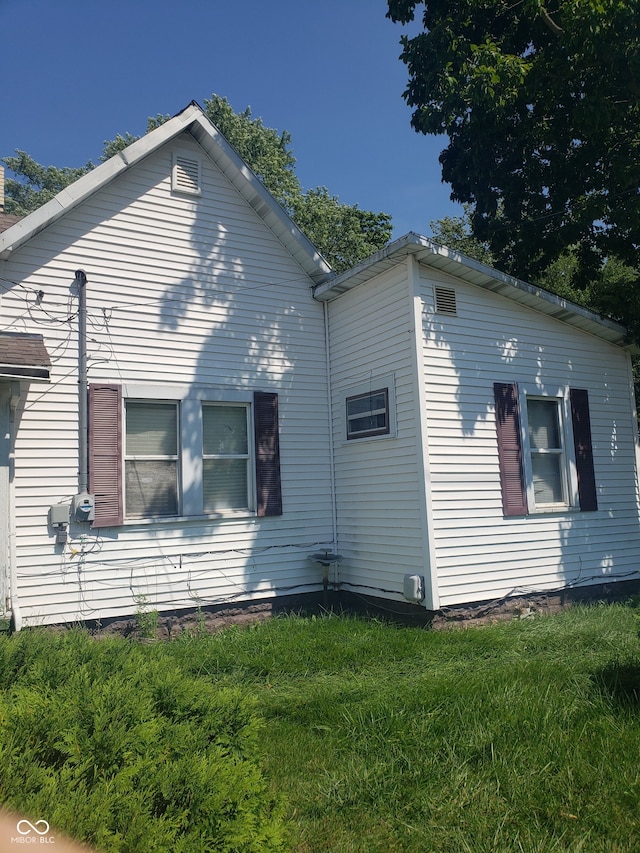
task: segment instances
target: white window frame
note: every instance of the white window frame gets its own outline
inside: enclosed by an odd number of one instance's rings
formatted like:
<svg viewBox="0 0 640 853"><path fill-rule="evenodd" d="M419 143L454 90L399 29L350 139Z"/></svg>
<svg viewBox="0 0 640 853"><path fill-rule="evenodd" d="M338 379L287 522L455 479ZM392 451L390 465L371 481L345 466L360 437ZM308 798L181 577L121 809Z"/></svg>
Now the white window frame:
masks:
<svg viewBox="0 0 640 853"><path fill-rule="evenodd" d="M126 406L127 402L175 403L178 407L178 515L164 516L129 516L126 512L126 471L122 472L124 524L132 525L165 523L201 519L236 518L251 518L257 516L256 501L253 390L239 390L196 385L144 386L132 383L122 385L123 468L126 460ZM227 509L216 511L205 511L203 489L203 437L202 406L207 404L242 405L247 409L249 450L248 475L248 487L249 507L240 509Z"/></svg>
<svg viewBox="0 0 640 853"><path fill-rule="evenodd" d="M340 392L342 420L342 440L345 445L354 445L369 441L378 441L396 438L397 430L395 386L395 378L393 374L381 375L347 386ZM387 395L387 427L384 431L364 431L360 434L349 434L349 427L348 402L353 399L375 394L385 391Z"/></svg>
<svg viewBox="0 0 640 853"><path fill-rule="evenodd" d="M123 500L124 516L126 520L138 520L166 518L174 518L181 515L181 495L182 491L181 482L181 414L179 400L125 398L123 402L124 407L123 430L123 462L124 468L122 481L123 485ZM153 462L155 461L175 462L176 513L156 515L147 514L139 515L132 515L127 512L127 462ZM128 406L130 405L146 405L151 406L158 405L173 406L176 412L176 454L136 454L128 452Z"/></svg>
<svg viewBox="0 0 640 853"><path fill-rule="evenodd" d="M253 416L253 407L249 403L202 400L200 409L203 432L202 453L202 463L203 511L208 515L216 516L255 513L255 464ZM226 460L235 459L245 459L246 487L247 503L246 507L229 508L218 510L204 510L204 461L218 459ZM204 407L239 408L244 409L246 421L247 452L242 454L233 453L221 454L205 453L204 444Z"/></svg>
<svg viewBox="0 0 640 853"><path fill-rule="evenodd" d="M577 476L569 394L569 388L545 389L524 386L520 388L521 435L527 499L529 513L547 513L560 512L579 508ZM532 449L530 437L528 404L529 400L555 403L559 422L559 432L562 444L562 448L545 451ZM533 478L533 467L532 456L548 453L561 458L560 472L562 493L562 501L547 503L536 502Z"/></svg>

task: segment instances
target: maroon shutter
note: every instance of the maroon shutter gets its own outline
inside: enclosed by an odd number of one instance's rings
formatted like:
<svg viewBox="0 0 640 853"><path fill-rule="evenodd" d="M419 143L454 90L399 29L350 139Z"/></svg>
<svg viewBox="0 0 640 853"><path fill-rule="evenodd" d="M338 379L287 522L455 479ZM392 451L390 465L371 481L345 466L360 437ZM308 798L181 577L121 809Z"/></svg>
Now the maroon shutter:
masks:
<svg viewBox="0 0 640 853"><path fill-rule="evenodd" d="M594 511L598 509L591 434L588 395L587 390L570 388L570 397L578 487L579 501L581 511Z"/></svg>
<svg viewBox="0 0 640 853"><path fill-rule="evenodd" d="M91 384L89 388L89 486L91 493L95 495L95 519L92 526L97 527L115 526L123 523L122 469L122 407L121 386L112 384Z"/></svg>
<svg viewBox="0 0 640 853"><path fill-rule="evenodd" d="M494 383L494 390L498 447L503 509L505 516L518 516L527 514L527 505L522 453L518 396L518 391L516 383Z"/></svg>
<svg viewBox="0 0 640 853"><path fill-rule="evenodd" d="M282 507L278 421L278 397L277 393L261 392L254 392L254 412L256 467L257 513L259 517L282 515Z"/></svg>

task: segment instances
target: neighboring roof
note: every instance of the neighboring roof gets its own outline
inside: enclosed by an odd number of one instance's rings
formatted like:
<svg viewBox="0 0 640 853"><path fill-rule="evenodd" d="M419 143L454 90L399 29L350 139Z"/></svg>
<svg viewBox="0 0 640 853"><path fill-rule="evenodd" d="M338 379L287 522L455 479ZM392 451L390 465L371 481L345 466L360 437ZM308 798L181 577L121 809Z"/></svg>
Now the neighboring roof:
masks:
<svg viewBox="0 0 640 853"><path fill-rule="evenodd" d="M329 301L376 276L403 261L412 254L418 262L483 288L497 293L525 306L637 354L640 350L636 345L629 342L627 330L618 323L600 316L543 289L505 274L415 233L410 233L391 243L356 266L315 287L313 296L320 301Z"/></svg>
<svg viewBox="0 0 640 853"><path fill-rule="evenodd" d="M5 332L0 334L0 378L23 379L32 379L48 381L50 377L51 360L45 346L42 335L21 333L11 333Z"/></svg>
<svg viewBox="0 0 640 853"><path fill-rule="evenodd" d="M14 214L7 214L0 212L0 233L6 230L18 222L22 217Z"/></svg>
<svg viewBox="0 0 640 853"><path fill-rule="evenodd" d="M193 101L188 107L61 191L51 200L0 235L0 258L5 258L35 235L104 187L124 171L139 162L182 133L189 132L310 277L315 284L324 280L331 274L331 268L309 240L289 217L218 129L211 122L198 104Z"/></svg>

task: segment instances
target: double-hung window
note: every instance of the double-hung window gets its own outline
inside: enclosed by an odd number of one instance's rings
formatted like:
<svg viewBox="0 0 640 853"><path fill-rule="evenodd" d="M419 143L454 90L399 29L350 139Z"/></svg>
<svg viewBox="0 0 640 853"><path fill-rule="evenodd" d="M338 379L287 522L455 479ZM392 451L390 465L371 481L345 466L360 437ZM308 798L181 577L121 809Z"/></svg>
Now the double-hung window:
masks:
<svg viewBox="0 0 640 853"><path fill-rule="evenodd" d="M203 499L205 512L217 512L230 509L248 509L251 504L249 407L245 405L229 405L205 403L202 407L203 449Z"/></svg>
<svg viewBox="0 0 640 853"><path fill-rule="evenodd" d="M567 470L562 410L562 400L558 398L549 398L527 397L527 429L533 500L536 507L551 507L569 504L567 485Z"/></svg>
<svg viewBox="0 0 640 853"><path fill-rule="evenodd" d="M89 487L95 498L95 527L117 526L129 521L181 518L222 518L239 514L263 517L282 515L278 394L271 391L229 391L230 401L220 389L200 387L174 389L175 399L164 386L155 397L153 388L135 386L129 399L124 399L122 385L96 383L89 386Z"/></svg>
<svg viewBox="0 0 640 853"><path fill-rule="evenodd" d="M505 516L516 516L567 509L594 511L598 509L590 420L588 392L584 389L569 388L557 396L543 396L539 393L528 394L526 387L519 389L517 383L494 383L494 391L499 467L503 509Z"/></svg>
<svg viewBox="0 0 640 853"><path fill-rule="evenodd" d="M175 402L128 401L125 407L125 508L127 516L133 518L172 516L179 515L178 485L179 473L179 450L178 441L179 429L178 406Z"/></svg>

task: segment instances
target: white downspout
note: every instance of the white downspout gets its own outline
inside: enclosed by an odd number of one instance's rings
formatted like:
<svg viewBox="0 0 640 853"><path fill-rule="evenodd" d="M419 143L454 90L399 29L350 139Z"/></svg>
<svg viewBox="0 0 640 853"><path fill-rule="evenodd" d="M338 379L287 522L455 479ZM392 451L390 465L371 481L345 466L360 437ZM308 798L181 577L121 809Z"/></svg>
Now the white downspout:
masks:
<svg viewBox="0 0 640 853"><path fill-rule="evenodd" d="M325 340L326 374L327 378L328 394L329 447L330 455L330 477L332 524L333 550L336 554L338 550L337 515L336 486L335 479L334 450L333 425L331 368L329 344L329 329L328 302L324 300L323 305ZM335 590L339 582L339 561L333 563L334 575L333 581Z"/></svg>
<svg viewBox="0 0 640 853"><path fill-rule="evenodd" d="M16 633L22 629L23 621L19 604L18 587L17 583L15 497L15 413L20 394L18 383L12 383L9 404L9 436L8 481L8 550L9 572L9 600L13 629Z"/></svg>

